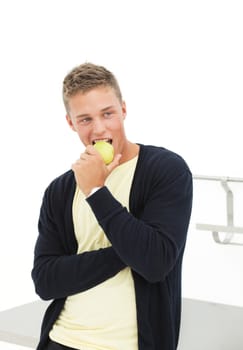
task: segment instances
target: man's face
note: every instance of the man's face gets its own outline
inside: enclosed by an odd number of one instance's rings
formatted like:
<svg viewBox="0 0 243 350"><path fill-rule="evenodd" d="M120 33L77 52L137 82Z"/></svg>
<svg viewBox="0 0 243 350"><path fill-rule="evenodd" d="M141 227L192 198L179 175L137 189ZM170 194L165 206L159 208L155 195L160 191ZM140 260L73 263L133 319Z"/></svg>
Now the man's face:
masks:
<svg viewBox="0 0 243 350"><path fill-rule="evenodd" d="M125 102L121 103L117 97L113 89L108 87L98 87L86 93L78 93L69 99L69 114L66 116L68 123L73 130L77 132L82 143L86 146L94 143L99 140L106 140L113 144L115 154L122 153L127 141L126 138L124 128L124 120L126 116L126 109Z"/></svg>

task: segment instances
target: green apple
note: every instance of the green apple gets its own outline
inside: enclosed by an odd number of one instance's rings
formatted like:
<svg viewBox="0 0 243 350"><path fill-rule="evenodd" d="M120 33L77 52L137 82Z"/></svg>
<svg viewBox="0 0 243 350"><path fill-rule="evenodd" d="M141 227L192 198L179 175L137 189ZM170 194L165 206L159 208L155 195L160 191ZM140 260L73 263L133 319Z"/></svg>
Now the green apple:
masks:
<svg viewBox="0 0 243 350"><path fill-rule="evenodd" d="M112 161L114 157L114 150L113 145L108 142L104 141L100 140L102 141L97 141L94 145L95 149L99 152L103 159L106 165L107 165L112 162Z"/></svg>

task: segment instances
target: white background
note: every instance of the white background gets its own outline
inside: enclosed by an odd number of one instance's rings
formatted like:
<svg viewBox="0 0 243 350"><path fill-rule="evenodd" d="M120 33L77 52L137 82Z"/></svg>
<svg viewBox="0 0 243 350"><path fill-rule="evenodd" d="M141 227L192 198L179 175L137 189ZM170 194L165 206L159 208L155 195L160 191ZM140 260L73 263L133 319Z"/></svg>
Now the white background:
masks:
<svg viewBox="0 0 243 350"><path fill-rule="evenodd" d="M1 160L0 202L1 210L0 261L1 290L0 310L9 308L38 299L30 277L40 204L44 189L53 178L70 168L71 163L76 159L83 148L77 137L66 124L61 92L63 77L75 66L85 61L104 65L117 76L127 104L128 114L126 122L127 134L132 141L163 146L181 154L185 158L194 174L243 177L242 147L243 45L243 19L242 1L207 0L201 1L138 1L90 0L46 1L11 0L0 3L1 62L0 67L1 124L0 132ZM222 246L214 243L210 233L196 230L196 222L225 224L225 194L219 184L194 181L194 204L183 268L183 296L243 306L243 246ZM243 184L234 184L235 202L235 225L243 226L242 210ZM235 237L242 242L243 237Z"/></svg>

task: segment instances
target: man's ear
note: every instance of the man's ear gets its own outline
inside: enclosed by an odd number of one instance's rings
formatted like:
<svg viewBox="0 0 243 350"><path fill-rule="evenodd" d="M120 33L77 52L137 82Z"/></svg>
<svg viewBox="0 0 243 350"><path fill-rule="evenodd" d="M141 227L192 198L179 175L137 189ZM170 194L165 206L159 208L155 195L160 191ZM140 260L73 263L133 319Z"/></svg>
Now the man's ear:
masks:
<svg viewBox="0 0 243 350"><path fill-rule="evenodd" d="M66 115L66 119L68 124L73 131L77 131L76 130L73 124L71 117L67 114Z"/></svg>
<svg viewBox="0 0 243 350"><path fill-rule="evenodd" d="M125 119L127 114L126 104L125 101L122 101L122 109L123 119Z"/></svg>

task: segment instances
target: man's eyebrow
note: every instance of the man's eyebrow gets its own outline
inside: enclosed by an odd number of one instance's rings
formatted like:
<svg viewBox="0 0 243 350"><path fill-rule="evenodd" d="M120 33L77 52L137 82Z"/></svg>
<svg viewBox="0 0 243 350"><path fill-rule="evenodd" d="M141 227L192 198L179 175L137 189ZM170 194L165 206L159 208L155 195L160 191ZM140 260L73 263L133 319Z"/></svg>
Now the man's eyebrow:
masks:
<svg viewBox="0 0 243 350"><path fill-rule="evenodd" d="M74 117L77 119L82 118L89 117L89 114L81 114Z"/></svg>
<svg viewBox="0 0 243 350"><path fill-rule="evenodd" d="M74 117L77 119L88 117L91 115L87 113L83 113L85 114L81 114ZM114 108L114 106L112 105L110 105L101 109L101 112L104 112L110 109Z"/></svg>
<svg viewBox="0 0 243 350"><path fill-rule="evenodd" d="M103 112L110 109L114 108L113 104L112 106L111 104L110 106L108 106L100 110Z"/></svg>

